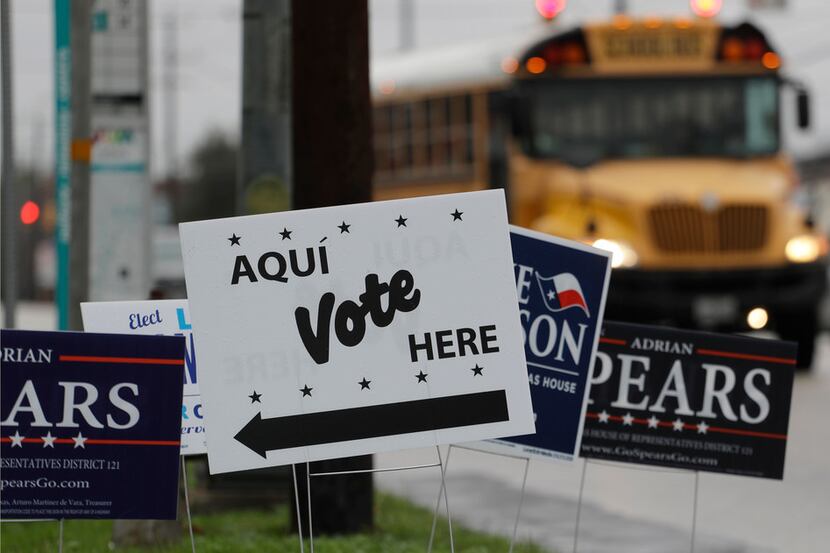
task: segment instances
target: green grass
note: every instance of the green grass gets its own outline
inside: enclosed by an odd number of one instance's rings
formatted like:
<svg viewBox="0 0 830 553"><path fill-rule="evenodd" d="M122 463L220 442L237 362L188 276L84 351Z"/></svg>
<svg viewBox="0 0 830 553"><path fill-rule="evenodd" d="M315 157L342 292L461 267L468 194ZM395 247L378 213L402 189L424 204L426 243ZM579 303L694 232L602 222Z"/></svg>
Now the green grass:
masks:
<svg viewBox="0 0 830 553"><path fill-rule="evenodd" d="M202 531L196 536L196 548L198 553L295 553L299 551L298 537L289 531L288 506L283 506L274 511L238 511L194 517L194 525ZM425 553L432 520L432 512L392 496L378 493L375 504L376 529L372 532L342 537L320 537L314 539L315 553ZM4 553L53 553L57 551L58 525L55 521L38 523L3 523L0 527L0 547ZM108 521L93 521L71 520L64 523L64 553L78 552L87 553L108 552L112 523ZM455 550L460 553L508 552L508 540L465 529L454 524ZM186 531L180 544L166 547L118 549L126 553L191 553L190 543ZM442 518L439 522L434 551L438 553L447 553L449 549L446 520ZM543 553L542 548L522 542L513 549L517 553Z"/></svg>

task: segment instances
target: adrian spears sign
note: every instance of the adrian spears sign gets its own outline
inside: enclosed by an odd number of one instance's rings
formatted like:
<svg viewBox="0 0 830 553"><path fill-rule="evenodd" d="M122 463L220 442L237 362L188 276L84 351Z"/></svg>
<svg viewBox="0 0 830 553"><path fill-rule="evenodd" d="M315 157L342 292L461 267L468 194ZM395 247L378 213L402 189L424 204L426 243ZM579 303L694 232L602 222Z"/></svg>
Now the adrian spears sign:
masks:
<svg viewBox="0 0 830 553"><path fill-rule="evenodd" d="M0 515L4 518L40 519L45 518L176 519L182 394L181 374L184 363L184 340L178 337L2 330L2 361L0 365L0 466L3 472L0 481Z"/></svg>
<svg viewBox="0 0 830 553"><path fill-rule="evenodd" d="M591 381L590 402L586 419L581 452L584 456L620 461L779 479L783 476L789 414L797 347L793 343L679 330L660 327L605 322Z"/></svg>
<svg viewBox="0 0 830 553"><path fill-rule="evenodd" d="M437 444L533 433L533 424L503 192L490 191L272 214L181 224L184 265L196 346L200 353L200 388L209 413L206 419L210 471L218 473Z"/></svg>

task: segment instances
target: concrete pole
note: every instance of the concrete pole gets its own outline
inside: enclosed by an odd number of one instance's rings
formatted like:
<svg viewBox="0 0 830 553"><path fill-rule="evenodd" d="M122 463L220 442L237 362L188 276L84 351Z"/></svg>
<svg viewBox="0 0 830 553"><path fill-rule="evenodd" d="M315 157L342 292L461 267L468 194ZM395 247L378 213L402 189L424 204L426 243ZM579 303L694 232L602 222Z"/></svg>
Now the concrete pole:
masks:
<svg viewBox="0 0 830 553"><path fill-rule="evenodd" d="M237 181L237 214L252 212L247 199L252 186L272 188L284 199L283 205L259 206L267 210L288 209L292 179L292 91L291 0L244 0L243 9L242 128Z"/></svg>
<svg viewBox="0 0 830 553"><path fill-rule="evenodd" d="M18 291L17 280L17 263L16 248L18 220L16 211L15 176L13 124L11 37L10 10L10 0L0 0L0 72L2 76L2 135L2 273L3 304L4 310L3 328L14 328L16 323L16 307Z"/></svg>
<svg viewBox="0 0 830 553"><path fill-rule="evenodd" d="M71 50L72 54L71 113L71 231L69 299L69 329L76 330L83 330L80 308L80 302L87 301L89 294L89 241L91 134L90 112L91 100L91 32L92 0L71 0Z"/></svg>

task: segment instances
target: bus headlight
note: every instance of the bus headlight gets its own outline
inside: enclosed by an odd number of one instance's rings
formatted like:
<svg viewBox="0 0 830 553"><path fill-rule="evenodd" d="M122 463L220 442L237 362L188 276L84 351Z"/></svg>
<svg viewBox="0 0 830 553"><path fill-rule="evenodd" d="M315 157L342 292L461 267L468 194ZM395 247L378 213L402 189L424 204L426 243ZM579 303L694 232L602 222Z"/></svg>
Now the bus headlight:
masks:
<svg viewBox="0 0 830 553"><path fill-rule="evenodd" d="M790 239L785 246L785 254L788 260L794 263L808 263L816 260L827 251L827 242L825 238L821 236L811 235L806 234L796 236Z"/></svg>
<svg viewBox="0 0 830 553"><path fill-rule="evenodd" d="M638 256L632 247L624 242L607 239L597 239L592 244L594 247L608 251L612 253L612 257L611 262L612 268L626 268L635 266L638 261Z"/></svg>

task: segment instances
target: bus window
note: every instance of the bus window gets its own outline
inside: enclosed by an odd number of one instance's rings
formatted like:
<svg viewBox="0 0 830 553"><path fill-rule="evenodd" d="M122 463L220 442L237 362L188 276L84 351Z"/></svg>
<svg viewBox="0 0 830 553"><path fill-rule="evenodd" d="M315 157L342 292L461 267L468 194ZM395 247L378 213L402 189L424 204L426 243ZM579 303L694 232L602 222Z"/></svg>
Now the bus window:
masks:
<svg viewBox="0 0 830 553"><path fill-rule="evenodd" d="M772 78L729 78L659 79L620 80L612 86L600 79L528 83L525 92L531 111L530 139L523 141L530 155L545 158L568 158L568 148L592 149L603 157L625 158L679 156L729 156L738 157L773 154L778 148L778 115L777 82Z"/></svg>
<svg viewBox="0 0 830 553"><path fill-rule="evenodd" d="M744 104L746 124L745 140L749 150L761 152L768 151L777 147L777 92L775 82L769 79L750 79L746 85Z"/></svg>

